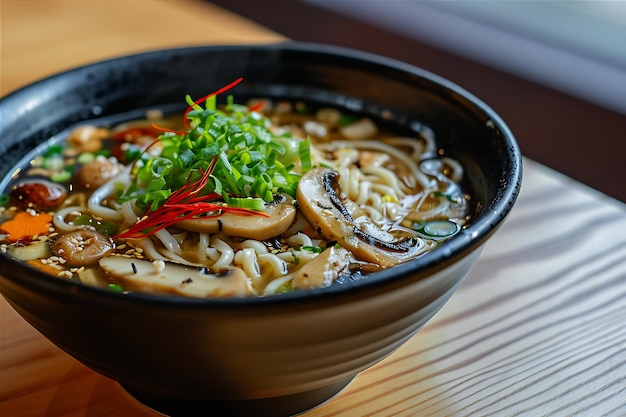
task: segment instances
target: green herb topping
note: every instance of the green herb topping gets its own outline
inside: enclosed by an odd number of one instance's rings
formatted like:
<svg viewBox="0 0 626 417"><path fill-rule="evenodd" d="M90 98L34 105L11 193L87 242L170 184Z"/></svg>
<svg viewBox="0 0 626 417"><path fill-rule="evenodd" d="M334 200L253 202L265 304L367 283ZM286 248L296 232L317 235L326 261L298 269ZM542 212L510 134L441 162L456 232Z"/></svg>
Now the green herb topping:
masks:
<svg viewBox="0 0 626 417"><path fill-rule="evenodd" d="M161 206L174 191L201 178L213 159L218 158L201 193L205 194L216 193L228 206L259 210L263 210L264 204L273 201L275 193L285 193L295 197L297 184L302 174L311 168L309 140L296 139L289 133L277 135L272 132L270 120L258 111L258 107L250 107L235 103L232 96L228 97L225 106L218 108L216 98L218 94L239 83L241 78L229 85L195 102L190 96L185 97L189 107L185 114L187 130L183 132L165 130L158 138L164 148L158 157L153 157L144 152L135 163L132 173L135 181L121 196L121 201L137 198L137 205L141 208L155 210Z"/></svg>

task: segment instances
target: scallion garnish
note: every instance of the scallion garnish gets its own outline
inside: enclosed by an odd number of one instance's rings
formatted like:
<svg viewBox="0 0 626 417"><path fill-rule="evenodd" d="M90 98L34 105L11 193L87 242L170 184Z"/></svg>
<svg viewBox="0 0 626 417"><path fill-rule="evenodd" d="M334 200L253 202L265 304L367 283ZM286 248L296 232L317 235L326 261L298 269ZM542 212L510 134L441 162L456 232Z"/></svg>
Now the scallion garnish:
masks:
<svg viewBox="0 0 626 417"><path fill-rule="evenodd" d="M186 184L198 180L207 169L213 158L217 156L217 161L201 193L217 193L228 206L262 211L265 203L273 202L276 193L285 193L294 197L298 182L302 174L311 168L310 140L301 140L285 134L276 137L269 129L271 121L259 112L259 105L251 108L235 103L231 95L223 108L218 108L216 96L237 85L240 79L198 100L186 97L188 108L184 115L187 130L183 132L157 128L163 132L158 139L164 147L159 157L148 157L147 152L141 155L133 170L134 182L120 198L121 202L135 199L138 207L154 211L163 205L174 190L178 190Z"/></svg>
<svg viewBox="0 0 626 417"><path fill-rule="evenodd" d="M121 286L117 284L112 284L112 283L108 285L108 287L109 289L115 292L122 293L124 292L124 290Z"/></svg>
<svg viewBox="0 0 626 417"><path fill-rule="evenodd" d="M303 246L299 249L314 253L319 253L323 252L323 249L321 247L313 246Z"/></svg>
<svg viewBox="0 0 626 417"><path fill-rule="evenodd" d="M439 191L435 191L432 193L433 197L442 197L448 200L449 201L453 201L453 199L452 195Z"/></svg>
<svg viewBox="0 0 626 417"><path fill-rule="evenodd" d="M439 240L446 239L453 236L461 230L461 226L457 223L447 220L435 220L422 223L415 223L412 228L419 233L423 234L426 237L435 240Z"/></svg>
<svg viewBox="0 0 626 417"><path fill-rule="evenodd" d="M188 182L168 196L163 204L158 207L150 207L146 209L140 219L126 231L113 238L121 238L134 239L149 236L162 229L166 228L186 219L196 218L200 216L211 217L217 217L226 212L242 215L268 215L260 211L238 207L225 202L220 202L220 195L214 192L206 194L204 191L218 160L218 156L214 156L206 170L200 168L201 178Z"/></svg>
<svg viewBox="0 0 626 417"><path fill-rule="evenodd" d="M77 158L77 162L82 163L80 164L85 164L92 161L96 158L96 155L94 153L87 152L80 154Z"/></svg>
<svg viewBox="0 0 626 417"><path fill-rule="evenodd" d="M70 180L72 176L72 172L65 170L58 172L51 175L50 178L53 182L60 183L65 182Z"/></svg>

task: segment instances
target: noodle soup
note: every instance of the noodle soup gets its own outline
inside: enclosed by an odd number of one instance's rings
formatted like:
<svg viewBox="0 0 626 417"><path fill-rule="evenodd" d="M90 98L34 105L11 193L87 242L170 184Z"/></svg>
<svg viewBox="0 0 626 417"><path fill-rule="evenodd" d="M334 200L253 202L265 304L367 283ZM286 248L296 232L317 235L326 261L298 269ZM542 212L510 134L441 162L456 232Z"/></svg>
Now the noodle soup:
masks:
<svg viewBox="0 0 626 417"><path fill-rule="evenodd" d="M193 297L258 296L336 285L419 257L451 237L469 222L469 197L462 189L463 167L437 147L432 131L400 132L384 129L384 121L306 103L261 99L239 104L230 95L225 104L217 106L216 96L227 88L198 100L187 99L189 107L183 116L165 117L158 112L148 113L145 119L108 127L87 125L77 126L64 140L36 155L6 189L0 217L0 250L54 276L126 292L164 293Z"/></svg>

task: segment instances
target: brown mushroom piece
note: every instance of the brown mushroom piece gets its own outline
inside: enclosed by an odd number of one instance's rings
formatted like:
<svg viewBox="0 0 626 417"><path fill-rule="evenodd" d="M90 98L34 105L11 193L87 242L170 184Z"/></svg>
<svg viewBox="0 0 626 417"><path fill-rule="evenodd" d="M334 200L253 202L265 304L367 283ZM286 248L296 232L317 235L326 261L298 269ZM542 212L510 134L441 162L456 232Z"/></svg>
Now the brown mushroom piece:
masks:
<svg viewBox="0 0 626 417"><path fill-rule="evenodd" d="M206 268L199 268L161 261L152 261L114 256L108 256L99 261L100 268L110 280L119 284L131 291L155 293L164 293L192 297L204 298L209 297L245 296L252 294L252 288L249 280L242 269L234 267L224 269L219 273L209 273Z"/></svg>
<svg viewBox="0 0 626 417"><path fill-rule="evenodd" d="M355 204L343 197L338 183L339 175L336 171L325 168L314 168L305 174L299 181L297 192L297 198L299 210L313 227L327 240L336 241L343 247L349 250L355 258L385 267L389 267L408 260L416 256L420 248L419 240L412 236L400 236L382 230L367 218L353 219L348 208Z"/></svg>
<svg viewBox="0 0 626 417"><path fill-rule="evenodd" d="M10 192L10 203L22 209L31 208L42 211L50 211L55 209L61 205L67 197L67 190L62 185L45 180L38 179L36 180L29 180L18 183Z"/></svg>
<svg viewBox="0 0 626 417"><path fill-rule="evenodd" d="M116 246L110 237L91 229L80 229L62 235L52 243L52 249L56 255L64 259L69 266L76 266L76 267L93 265L101 258L111 253Z"/></svg>
<svg viewBox="0 0 626 417"><path fill-rule="evenodd" d="M225 213L217 217L195 218L181 221L175 225L182 229L196 232L217 233L221 232L227 235L237 237L260 240L264 240L278 236L287 230L295 220L296 214L296 210L291 197L280 194L278 194L274 202L266 204L266 212L267 216L253 215L242 215L230 213Z"/></svg>
<svg viewBox="0 0 626 417"><path fill-rule="evenodd" d="M334 246L326 249L320 254L300 268L291 283L292 287L297 289L318 288L326 287L330 285L342 274L349 274L349 267L352 262L352 258L349 252L345 249L341 247L335 247Z"/></svg>
<svg viewBox="0 0 626 417"><path fill-rule="evenodd" d="M103 157L99 157L84 164L74 176L74 180L77 186L83 189L94 189L103 185L112 178L118 175L122 169L121 165L115 161Z"/></svg>

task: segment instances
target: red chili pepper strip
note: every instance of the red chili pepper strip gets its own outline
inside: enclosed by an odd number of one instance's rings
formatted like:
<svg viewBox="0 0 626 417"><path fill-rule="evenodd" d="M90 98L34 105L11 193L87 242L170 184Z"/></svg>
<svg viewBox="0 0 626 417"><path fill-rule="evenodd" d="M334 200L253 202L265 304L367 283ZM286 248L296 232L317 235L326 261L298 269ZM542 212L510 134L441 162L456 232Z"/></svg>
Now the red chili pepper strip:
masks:
<svg viewBox="0 0 626 417"><path fill-rule="evenodd" d="M214 193L200 196L196 196L205 186L217 162L217 157L214 157L206 170L200 169L202 175L199 179L184 186L172 193L163 205L154 211L147 209L142 218L126 231L113 238L127 238L134 239L149 236L160 230L173 225L183 220L193 218L200 215L210 213L207 217L215 217L227 212L243 215L256 215L267 216L267 214L248 209L236 207L230 207L219 202L215 203L206 201L221 199L221 195Z"/></svg>
<svg viewBox="0 0 626 417"><path fill-rule="evenodd" d="M172 133L183 136L187 134L189 132L183 131L178 131L162 127L159 126L153 123L152 126L152 127L160 132L165 132Z"/></svg>
<svg viewBox="0 0 626 417"><path fill-rule="evenodd" d="M242 81L244 77L241 77L212 93L205 96L195 101L194 100L194 104L198 105L204 101L208 98L222 93L234 87ZM188 126L188 121L187 116L189 112L193 109L193 106L189 106L185 112L183 116L184 118L184 122L185 126Z"/></svg>
<svg viewBox="0 0 626 417"><path fill-rule="evenodd" d="M248 107L248 110L251 112L257 111L260 112L263 108L265 104L265 102L264 101L260 101Z"/></svg>

